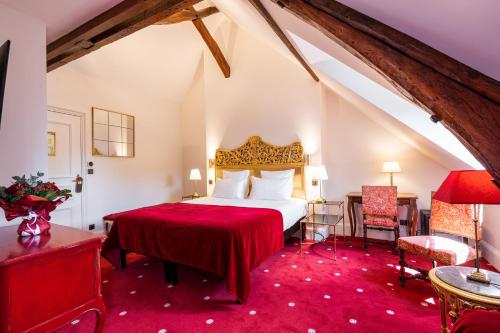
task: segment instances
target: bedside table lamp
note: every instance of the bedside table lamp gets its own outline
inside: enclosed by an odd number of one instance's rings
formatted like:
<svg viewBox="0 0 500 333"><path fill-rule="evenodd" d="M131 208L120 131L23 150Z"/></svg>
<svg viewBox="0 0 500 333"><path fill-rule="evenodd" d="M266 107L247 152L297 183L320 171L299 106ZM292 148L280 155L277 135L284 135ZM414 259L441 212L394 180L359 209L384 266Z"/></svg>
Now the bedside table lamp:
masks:
<svg viewBox="0 0 500 333"><path fill-rule="evenodd" d="M384 162L383 165L382 172L385 173L390 173L390 185L393 186L393 173L397 173L401 172L401 169L399 163L396 161L387 161L389 162Z"/></svg>
<svg viewBox="0 0 500 333"><path fill-rule="evenodd" d="M197 185L200 180L202 179L201 177L200 170L196 168L197 169L191 169L189 179L193 181L195 181L195 190L198 186ZM195 192L192 196L196 198L201 196L195 191Z"/></svg>
<svg viewBox="0 0 500 333"><path fill-rule="evenodd" d="M315 200L316 203L325 203L326 199L322 196L322 181L328 179L328 177L326 169L324 165L323 165L316 167L313 177L313 181L318 182L319 180L320 192L320 197Z"/></svg>
<svg viewBox="0 0 500 333"><path fill-rule="evenodd" d="M474 204L473 215L476 255L476 270L467 276L467 279L482 283L489 283L489 279L487 275L479 270L480 261L479 254L480 237L478 236L479 212L479 204L500 204L500 190L493 182L493 178L486 170L465 170L461 171L451 171L438 190L434 195L433 199L453 204Z"/></svg>

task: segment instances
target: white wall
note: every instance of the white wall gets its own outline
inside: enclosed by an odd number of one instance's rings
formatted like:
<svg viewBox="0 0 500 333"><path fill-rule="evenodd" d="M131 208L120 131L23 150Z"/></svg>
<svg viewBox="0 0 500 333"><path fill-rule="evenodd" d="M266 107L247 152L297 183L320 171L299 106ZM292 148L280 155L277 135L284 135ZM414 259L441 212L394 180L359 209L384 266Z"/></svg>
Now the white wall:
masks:
<svg viewBox="0 0 500 333"><path fill-rule="evenodd" d="M40 21L0 4L0 44L10 38L11 45L0 133L0 185L8 185L13 175L34 174L38 171L46 172L47 164L47 144L46 91L46 60L45 25ZM0 226L10 225L5 223L3 210L0 214Z"/></svg>
<svg viewBox="0 0 500 333"><path fill-rule="evenodd" d="M497 206L484 205L483 221L482 229L483 239L481 243L481 248L483 252L485 258L498 270L500 270L500 206L496 205Z"/></svg>
<svg viewBox="0 0 500 333"><path fill-rule="evenodd" d="M361 192L361 185L389 185L389 175L381 172L383 161L395 160L400 163L402 172L394 175L394 184L398 186L398 191L418 194L417 204L419 209L429 209L431 191L438 188L450 170L433 160L366 116L363 112L343 97L328 89L324 89L323 97L326 117L323 126L323 137L322 141L323 160L327 168L329 178L325 183L326 197L330 199L338 199L347 201L346 194L350 192ZM381 238L391 237L390 233L381 233L377 231L369 231L369 235ZM362 235L361 217L358 217L358 235ZM400 211L400 218L406 218L406 209ZM403 236L406 230L402 230Z"/></svg>
<svg viewBox="0 0 500 333"><path fill-rule="evenodd" d="M204 73L203 58L201 55L192 84L187 93L181 107L182 157L183 167L182 182L184 195L188 195L196 192L202 195L206 194L206 183L207 165L205 116L205 104ZM190 169L198 168L201 171L202 181L189 181Z"/></svg>
<svg viewBox="0 0 500 333"><path fill-rule="evenodd" d="M180 122L180 108L178 104L152 98L139 91L127 89L126 85L119 87L99 78L87 76L66 66L49 73L47 83L48 105L81 112L86 114L86 160L94 162L94 175L87 175L87 187L86 191L88 224L95 223L98 228L102 226L102 217L110 213L180 199L182 184L182 160ZM116 158L91 156L91 110L93 106L128 114L135 115L135 158Z"/></svg>

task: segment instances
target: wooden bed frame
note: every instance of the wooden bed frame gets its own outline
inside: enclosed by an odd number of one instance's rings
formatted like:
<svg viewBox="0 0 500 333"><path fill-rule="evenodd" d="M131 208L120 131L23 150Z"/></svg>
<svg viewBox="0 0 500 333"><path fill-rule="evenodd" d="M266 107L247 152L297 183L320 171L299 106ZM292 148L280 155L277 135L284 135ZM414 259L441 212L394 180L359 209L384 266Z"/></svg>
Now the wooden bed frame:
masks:
<svg viewBox="0 0 500 333"><path fill-rule="evenodd" d="M246 143L235 149L226 149L220 148L216 150L215 168L216 178L222 178L222 174L224 170L231 171L250 170L250 176L259 176L262 170L276 171L293 169L295 170L293 183L293 197L296 197L305 199L305 163L303 147L301 143L297 141L285 146L276 146L263 141L260 136L253 136L248 139ZM164 271L165 283L178 284L178 272L176 263L164 261ZM296 232L300 229L300 219L293 225L284 231L284 237L286 241ZM120 250L120 260L121 268L126 268L126 250Z"/></svg>

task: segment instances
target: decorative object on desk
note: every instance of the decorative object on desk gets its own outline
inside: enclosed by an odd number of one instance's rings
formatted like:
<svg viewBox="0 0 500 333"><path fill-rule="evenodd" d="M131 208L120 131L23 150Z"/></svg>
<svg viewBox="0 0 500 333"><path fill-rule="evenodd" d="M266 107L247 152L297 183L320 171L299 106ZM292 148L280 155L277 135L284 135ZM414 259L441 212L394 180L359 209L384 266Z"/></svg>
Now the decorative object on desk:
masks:
<svg viewBox="0 0 500 333"><path fill-rule="evenodd" d="M313 176L313 184L317 184L319 181L320 191L320 196L314 201L317 203L325 203L326 201L322 194L322 181L324 180L328 180L328 177L326 169L324 165L320 165L314 169Z"/></svg>
<svg viewBox="0 0 500 333"><path fill-rule="evenodd" d="M92 120L93 129L92 151L93 156L118 157L135 157L135 118L132 116L112 111L105 110L93 107Z"/></svg>
<svg viewBox="0 0 500 333"><path fill-rule="evenodd" d="M401 172L401 169L399 163L400 162L394 161L383 162L382 172L385 173L389 173L390 175L390 185L393 186L393 174Z"/></svg>
<svg viewBox="0 0 500 333"><path fill-rule="evenodd" d="M479 252L480 240L478 236L479 212L479 204L500 204L500 190L493 182L493 177L485 170L464 170L460 171L451 171L441 186L433 197L437 200L454 204L474 204L473 217L475 236L476 258L476 270L467 276L468 279L483 283L489 283L489 279L487 275L479 270L479 260L480 262Z"/></svg>
<svg viewBox="0 0 500 333"><path fill-rule="evenodd" d="M23 175L22 177L16 176L12 178L16 181L8 187L0 187L0 207L3 208L7 222L21 216L23 220L18 229L19 236L30 236L37 235L48 232L50 228L50 213L59 205L71 197L71 191L66 189L61 191L53 182L43 182L41 179L44 173L38 172L36 176L30 175L29 179Z"/></svg>
<svg viewBox="0 0 500 333"><path fill-rule="evenodd" d="M195 190L198 187L197 184L202 178L201 179L201 174L199 169L195 168L196 169L191 169L189 179L196 182L195 185ZM200 197L200 195L195 191L195 193L191 196L194 198Z"/></svg>
<svg viewBox="0 0 500 333"><path fill-rule="evenodd" d="M48 136L48 156L56 156L56 133L51 131L49 131L47 132Z"/></svg>

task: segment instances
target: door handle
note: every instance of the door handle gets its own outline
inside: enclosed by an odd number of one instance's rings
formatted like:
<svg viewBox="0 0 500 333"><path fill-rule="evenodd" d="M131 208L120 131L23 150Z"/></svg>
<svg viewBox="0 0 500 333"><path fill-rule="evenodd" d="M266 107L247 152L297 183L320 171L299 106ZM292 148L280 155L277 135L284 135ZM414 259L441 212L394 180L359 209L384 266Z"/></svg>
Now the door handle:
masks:
<svg viewBox="0 0 500 333"><path fill-rule="evenodd" d="M75 193L81 193L82 191L83 183L83 179L78 173L76 177L73 181L74 183L75 181Z"/></svg>

